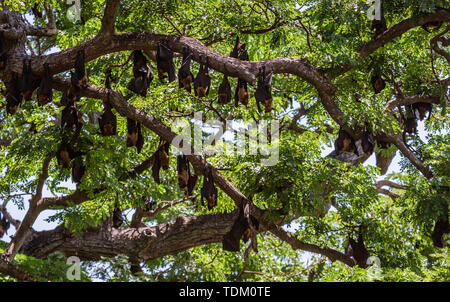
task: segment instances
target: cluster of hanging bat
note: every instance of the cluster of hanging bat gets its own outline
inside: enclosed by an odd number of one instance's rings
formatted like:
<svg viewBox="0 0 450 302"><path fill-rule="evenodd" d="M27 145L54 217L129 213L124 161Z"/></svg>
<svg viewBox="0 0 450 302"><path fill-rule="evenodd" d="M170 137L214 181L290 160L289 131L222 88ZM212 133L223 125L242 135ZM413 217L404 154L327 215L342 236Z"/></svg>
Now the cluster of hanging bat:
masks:
<svg viewBox="0 0 450 302"><path fill-rule="evenodd" d="M66 169L72 167L72 178L74 182L80 183L85 172L86 168L83 163L82 157L86 152L76 151L74 146L80 134L82 126L81 117L77 103L81 97L81 90L88 88L88 79L85 69L85 55L84 50L78 50L76 57L74 70L71 74L70 86L62 95L60 105L64 107L61 114L61 127L73 132L73 136L69 138L64 135L56 153L57 162L61 167ZM42 107L53 100L52 76L48 64L44 63L44 74L41 78L32 73L31 60L24 59L22 76L13 72L12 79L6 85L6 107L7 113L12 115L16 113L22 100L30 101L37 88L37 102ZM211 80L208 74L208 59L205 64L201 63L199 71L195 79L190 70L191 54L184 52L182 63L178 73L179 85L190 93L193 83L195 96L204 97L209 93ZM149 85L153 78L147 59L139 49L132 52L133 62L133 78L126 87L140 96L146 97ZM225 250L238 251L240 237L246 242L250 239L250 226L257 229L257 221L241 209L232 229L224 238L223 246ZM163 40L158 45L156 57L158 77L161 81L167 77L170 83L176 79L173 53ZM198 176L191 174L189 160L182 154L177 157L178 184L180 189L184 190L187 196L191 196L198 180ZM103 112L98 120L101 136L115 136L117 129L117 118L113 112L109 92L105 101L103 99ZM169 155L170 143L160 139L159 145L153 155L152 176L156 183L160 184L160 169L169 170ZM272 109L271 85L272 73L265 76L265 70L261 69L258 85L255 94L258 104L262 103L267 113ZM127 117L127 124L126 147L136 147L139 154L144 144L144 140L140 123ZM211 171L205 174L201 191L201 205L206 199L209 211L216 206L218 193ZM246 82L239 78L235 94L235 104L248 104L249 95ZM218 101L222 104L230 103L231 97L231 88L226 74L218 90ZM245 44L241 44L237 37L234 49L229 56L243 60L248 60L248 55L245 49ZM120 209L116 207L113 212L113 225L118 228L123 222ZM105 80L105 88L110 89L111 71L107 70ZM0 68L5 67L6 57L0 48Z"/></svg>

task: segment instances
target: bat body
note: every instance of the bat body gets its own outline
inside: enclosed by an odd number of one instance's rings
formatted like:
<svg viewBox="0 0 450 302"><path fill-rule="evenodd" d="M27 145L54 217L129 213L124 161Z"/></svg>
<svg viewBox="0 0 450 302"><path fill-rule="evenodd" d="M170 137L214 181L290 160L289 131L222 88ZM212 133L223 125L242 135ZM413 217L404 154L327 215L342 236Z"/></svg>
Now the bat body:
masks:
<svg viewBox="0 0 450 302"><path fill-rule="evenodd" d="M218 193L217 189L214 184L214 180L212 176L212 172L210 170L209 174L204 176L203 182L203 186L201 189L201 202L203 206L203 199L205 198L207 202L207 206L210 211L213 208L217 205L217 199Z"/></svg>
<svg viewBox="0 0 450 302"><path fill-rule="evenodd" d="M17 73L13 73L11 80L8 84L6 88L7 88L6 97L6 110L8 114L14 115L17 111L18 107L22 101L22 95L20 91L20 85Z"/></svg>
<svg viewBox="0 0 450 302"><path fill-rule="evenodd" d="M133 63L134 61L133 70L133 79L129 83L127 87L132 91L144 97L147 95L148 88L150 84L153 79L153 76L149 67L146 62L148 62L146 58L140 50L134 50L133 53Z"/></svg>
<svg viewBox="0 0 450 302"><path fill-rule="evenodd" d="M159 79L162 80L167 77L170 83L176 79L175 71L175 67L173 61L173 53L171 49L165 43L161 42L158 44L156 57L158 76Z"/></svg>
<svg viewBox="0 0 450 302"><path fill-rule="evenodd" d="M225 75L223 79L223 80L219 86L218 91L218 102L223 105L229 103L231 100L231 88L230 84L226 75Z"/></svg>
<svg viewBox="0 0 450 302"><path fill-rule="evenodd" d="M182 64L178 72L179 89L180 88L184 88L187 92L191 93L192 87L192 83L194 79L194 77L190 70L191 61L192 55L190 54L185 53L183 56Z"/></svg>
<svg viewBox="0 0 450 302"><path fill-rule="evenodd" d="M196 96L200 97L204 97L208 95L209 93L210 86L211 82L211 79L208 73L208 69L207 62L205 65L201 64L200 67L199 71L197 75L194 80L194 91Z"/></svg>
<svg viewBox="0 0 450 302"><path fill-rule="evenodd" d="M432 109L432 105L431 103L427 103L420 102L412 104L412 107L413 111L415 114L421 121L425 119L427 113L428 115L428 120L431 116Z"/></svg>
<svg viewBox="0 0 450 302"><path fill-rule="evenodd" d="M272 110L272 96L271 92L272 78L273 74L271 71L266 77L265 74L265 68L261 69L259 77L257 87L255 93L255 97L257 104L258 109L261 113L260 103L264 106L266 114Z"/></svg>
<svg viewBox="0 0 450 302"><path fill-rule="evenodd" d="M53 100L52 83L52 76L51 76L49 68L48 63L44 63L44 76L41 80L37 94L37 98L39 105L43 106Z"/></svg>
<svg viewBox="0 0 450 302"><path fill-rule="evenodd" d="M28 60L24 59L23 62L22 76L20 82L20 90L24 100L26 101L30 101L32 97L34 91L38 88L40 83L40 79L35 75L33 74L31 66L31 60Z"/></svg>
<svg viewBox="0 0 450 302"><path fill-rule="evenodd" d="M234 96L235 100L235 106L238 106L239 102L246 106L248 103L249 99L249 95L247 86L247 82L239 78L238 77L238 81ZM245 48L246 45L241 43L239 37L237 36L236 38L235 45L233 49L230 54L230 57L236 58L240 60L247 61L249 61L249 57L247 52Z"/></svg>
<svg viewBox="0 0 450 302"><path fill-rule="evenodd" d="M340 128L339 132L338 137L335 142L335 150L339 152L344 152L353 153L357 154L357 150L354 139L344 130Z"/></svg>

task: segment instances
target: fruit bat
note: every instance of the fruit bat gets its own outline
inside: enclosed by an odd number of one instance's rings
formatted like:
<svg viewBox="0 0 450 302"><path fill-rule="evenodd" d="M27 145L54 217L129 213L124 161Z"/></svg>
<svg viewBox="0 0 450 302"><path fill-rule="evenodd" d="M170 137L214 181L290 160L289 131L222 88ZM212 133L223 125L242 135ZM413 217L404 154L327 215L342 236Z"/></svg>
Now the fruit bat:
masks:
<svg viewBox="0 0 450 302"><path fill-rule="evenodd" d="M126 146L129 147L136 146L137 152L140 153L144 143L142 134L141 129L141 123L137 122L132 119L127 117L127 129Z"/></svg>
<svg viewBox="0 0 450 302"><path fill-rule="evenodd" d="M349 239L349 243L352 249L352 255L357 265L361 267L361 268L365 268L368 266L367 261L370 255L369 252L366 247L363 240L363 236L361 232L359 232L358 239L357 241L350 237Z"/></svg>
<svg viewBox="0 0 450 302"><path fill-rule="evenodd" d="M206 175L204 176L203 181L203 186L201 189L201 201L202 205L204 205L203 200L205 198L207 202L207 206L210 211L213 208L217 205L217 199L218 193L217 189L214 184L214 180L212 175L212 171L211 171Z"/></svg>
<svg viewBox="0 0 450 302"><path fill-rule="evenodd" d="M140 50L134 50L133 53L133 79L129 83L127 87L132 91L144 97L147 95L147 91L150 84L153 79L153 76L149 67L146 62L148 62L146 58Z"/></svg>
<svg viewBox="0 0 450 302"><path fill-rule="evenodd" d="M158 78L162 80L167 77L168 77L170 83L176 79L175 71L175 67L173 61L173 53L171 49L163 42L159 42L157 48L156 60L157 64Z"/></svg>
<svg viewBox="0 0 450 302"><path fill-rule="evenodd" d="M412 104L412 109L414 113L421 121L425 119L426 114L428 113L428 120L431 116L432 109L432 105L431 103L427 103L420 102Z"/></svg>
<svg viewBox="0 0 450 302"><path fill-rule="evenodd" d="M251 235L251 231L250 224L257 230L259 229L259 223L257 219L251 215L250 216L249 204L247 203L239 209L238 216L234 222L232 227L230 231L224 235L222 242L223 249L229 251L234 252L238 252L240 249L240 242L241 238L245 243L250 239Z"/></svg>
<svg viewBox="0 0 450 302"><path fill-rule="evenodd" d="M218 91L218 99L219 103L223 105L229 103L231 99L231 88L230 84L226 75L225 74L223 80L219 86Z"/></svg>
<svg viewBox="0 0 450 302"><path fill-rule="evenodd" d="M72 83L78 88L81 89L86 88L88 85L88 80L85 69L85 54L84 49L82 49L77 51L77 54L75 62L75 71Z"/></svg>
<svg viewBox="0 0 450 302"><path fill-rule="evenodd" d="M184 88L187 92L191 93L192 81L193 83L194 77L190 70L190 67L192 55L185 52L183 55L182 64L178 72L179 89L180 88Z"/></svg>
<svg viewBox="0 0 450 302"><path fill-rule="evenodd" d="M124 222L124 218L123 218L121 210L117 207L116 207L113 212L112 222L112 226L115 228L119 228L123 223Z"/></svg>
<svg viewBox="0 0 450 302"><path fill-rule="evenodd" d="M169 163L170 159L169 155L170 147L170 143L166 142L162 139L160 139L159 145L153 156L152 176L156 183L160 184L160 175L159 175L161 167L162 168L166 171L169 167Z"/></svg>
<svg viewBox="0 0 450 302"><path fill-rule="evenodd" d="M265 67L263 67L260 71L257 87L255 92L255 96L258 109L259 112L261 112L260 103L264 106L266 114L272 110L272 98L271 89L273 72L270 72L266 77L265 74Z"/></svg>
<svg viewBox="0 0 450 302"><path fill-rule="evenodd" d="M357 150L354 139L344 130L340 128L339 132L338 137L335 142L335 150L339 152L346 152L353 153L357 154Z"/></svg>
<svg viewBox="0 0 450 302"><path fill-rule="evenodd" d="M42 79L41 80L37 94L37 98L39 105L43 106L48 103L52 101L53 97L52 88L52 76L51 76L48 63L44 63L44 75Z"/></svg>
<svg viewBox="0 0 450 302"><path fill-rule="evenodd" d="M374 74L371 78L371 83L374 90L374 93L377 94L384 90L386 86L386 84L384 80L380 75L376 74Z"/></svg>
<svg viewBox="0 0 450 302"><path fill-rule="evenodd" d="M76 183L78 184L81 183L82 178L84 175L86 167L84 165L82 159L82 157L78 157L73 161L72 168L72 180Z"/></svg>
<svg viewBox="0 0 450 302"><path fill-rule="evenodd" d="M104 112L98 120L99 125L101 134L103 136L111 136L116 135L117 127L117 119L115 115L112 111L112 107L109 100L110 96L109 92L108 91L107 98L107 99L103 101ZM108 72L106 77L105 84L105 88L110 89L110 72Z"/></svg>
<svg viewBox="0 0 450 302"><path fill-rule="evenodd" d="M22 95L20 91L20 85L17 73L13 73L12 77L10 81L6 86L7 90L6 95L6 110L8 114L14 115L17 111L19 105L22 101Z"/></svg>
<svg viewBox="0 0 450 302"><path fill-rule="evenodd" d="M22 74L20 82L20 89L23 97L25 101L30 101L32 97L33 93L39 86L40 80L37 76L33 74L31 66L31 60L28 60L24 59L23 61L23 65Z"/></svg>
<svg viewBox="0 0 450 302"><path fill-rule="evenodd" d="M204 97L208 95L211 82L211 79L208 73L208 59L206 59L206 64L201 63L200 66L199 71L197 75L194 80L194 92L196 96L200 97Z"/></svg>

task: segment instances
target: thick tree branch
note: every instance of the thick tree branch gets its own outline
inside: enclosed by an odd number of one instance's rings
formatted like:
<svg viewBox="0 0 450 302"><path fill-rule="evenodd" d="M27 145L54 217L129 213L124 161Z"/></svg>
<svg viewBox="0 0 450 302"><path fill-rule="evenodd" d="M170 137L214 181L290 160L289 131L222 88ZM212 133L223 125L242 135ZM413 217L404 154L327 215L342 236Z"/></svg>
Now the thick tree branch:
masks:
<svg viewBox="0 0 450 302"><path fill-rule="evenodd" d="M0 259L0 274L2 274L10 276L20 281L29 281L33 282L36 281L35 279L26 273L18 267L15 265L11 263L4 261L1 256Z"/></svg>
<svg viewBox="0 0 450 302"><path fill-rule="evenodd" d="M24 218L20 224L10 243L7 248L4 252L5 260L12 261L24 242L30 231L34 223L40 212L40 210L38 207L38 202L42 196L42 191L45 181L48 177L48 169L52 156L47 156L44 160L42 166L41 172L38 178L38 182L36 188L36 192L31 198L29 202L29 208Z"/></svg>
<svg viewBox="0 0 450 302"><path fill-rule="evenodd" d="M114 33L115 22L116 22L118 11L119 4L120 0L107 0L102 21L102 25L100 30L99 35L110 35Z"/></svg>
<svg viewBox="0 0 450 302"><path fill-rule="evenodd" d="M319 246L311 244L305 243L297 239L296 237L285 231L280 227L276 225L268 226L268 230L275 235L281 240L286 242L291 245L294 250L298 249L310 252L319 254L325 256L333 262L337 260L342 262L350 266L354 266L355 264L352 258L340 252L330 248L326 247Z"/></svg>
<svg viewBox="0 0 450 302"><path fill-rule="evenodd" d="M420 17L415 16L401 22L392 26L380 35L376 37L370 41L366 43L358 50L358 54L363 58L367 57L383 46L397 38L413 28L418 27L426 23L431 22L437 21L450 22L450 11L445 11L441 10L433 13L424 14ZM353 68L353 64L347 64L336 70L330 70L326 72L326 73L330 79L334 79L339 76L347 72Z"/></svg>

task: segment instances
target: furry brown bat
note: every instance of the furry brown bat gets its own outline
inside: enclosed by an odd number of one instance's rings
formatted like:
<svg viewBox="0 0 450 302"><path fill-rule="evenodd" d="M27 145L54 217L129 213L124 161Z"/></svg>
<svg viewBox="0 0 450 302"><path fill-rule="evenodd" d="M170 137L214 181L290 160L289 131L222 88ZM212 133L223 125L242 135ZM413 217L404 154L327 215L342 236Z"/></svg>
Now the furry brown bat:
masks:
<svg viewBox="0 0 450 302"><path fill-rule="evenodd" d="M109 100L110 94L109 96L109 92L107 95L107 99L103 101L104 112L98 120L99 125L101 134L103 136L111 136L116 135L117 129L117 119L115 115L112 111L112 107ZM105 84L105 88L110 89L110 71L108 71L106 77Z"/></svg>
<svg viewBox="0 0 450 302"><path fill-rule="evenodd" d="M340 128L339 132L338 137L335 142L335 150L339 152L346 152L353 153L357 154L357 150L354 139L344 130Z"/></svg>
<svg viewBox="0 0 450 302"><path fill-rule="evenodd" d="M74 159L72 166L72 180L76 183L78 184L81 183L82 178L84 175L86 167L84 166L83 161L81 156Z"/></svg>
<svg viewBox="0 0 450 302"><path fill-rule="evenodd" d="M187 92L191 93L192 88L192 84L194 80L194 76L190 70L190 66L191 62L192 54L188 54L185 50L184 52L182 62L182 64L178 72L179 89L180 88L184 88Z"/></svg>
<svg viewBox="0 0 450 302"><path fill-rule="evenodd" d="M157 65L158 77L161 81L162 80L167 77L170 83L176 79L175 68L173 61L173 53L171 49L167 46L165 41L163 41L158 43L156 58Z"/></svg>
<svg viewBox="0 0 450 302"><path fill-rule="evenodd" d="M239 78L238 77L238 81L234 96L235 100L235 106L238 106L240 101L243 105L247 106L249 99L249 95L247 86L247 82ZM236 37L235 45L233 49L230 54L230 57L236 58L240 60L247 61L249 61L249 57L247 52L245 48L246 44L241 44L240 41L239 36Z"/></svg>
<svg viewBox="0 0 450 302"><path fill-rule="evenodd" d="M116 206L113 212L112 219L112 226L115 228L120 228L124 221L121 210L117 207Z"/></svg>
<svg viewBox="0 0 450 302"><path fill-rule="evenodd" d="M361 145L364 153L368 153L370 154L374 152L375 143L373 135L371 131L366 127L361 140Z"/></svg>
<svg viewBox="0 0 450 302"><path fill-rule="evenodd" d="M60 165L64 168L69 168L70 166L70 162L74 159L79 157L83 155L83 153L78 151L74 151L72 148L72 143L74 142L69 142L65 139L64 138L61 142L56 154L57 161L59 165Z"/></svg>
<svg viewBox="0 0 450 302"><path fill-rule="evenodd" d="M80 49L82 50L78 50L75 62L75 71L74 75L72 79L72 84L78 88L81 89L87 88L88 84L88 80L87 75L85 69L85 54L84 49Z"/></svg>
<svg viewBox="0 0 450 302"><path fill-rule="evenodd" d="M428 119L430 119L432 110L432 105L431 103L427 103L420 102L412 104L412 109L414 113L421 121L425 119L425 118L428 113Z"/></svg>
<svg viewBox="0 0 450 302"><path fill-rule="evenodd" d="M238 252L240 249L240 242L241 238L245 243L250 239L251 235L251 230L250 223L256 231L259 229L259 223L257 219L251 215L250 216L249 204L247 203L239 209L239 213L231 229L228 233L224 235L222 242L223 249L229 251L234 252Z"/></svg>
<svg viewBox="0 0 450 302"><path fill-rule="evenodd" d="M53 100L52 83L52 76L51 76L48 63L44 63L43 68L44 66L44 75L42 79L41 80L37 94L37 98L39 105L43 106Z"/></svg>
<svg viewBox="0 0 450 302"><path fill-rule="evenodd" d="M226 75L224 75L223 80L219 86L218 91L218 99L219 103L223 105L229 103L231 99L231 88L230 84Z"/></svg>
<svg viewBox="0 0 450 302"><path fill-rule="evenodd" d="M142 134L141 123L137 122L130 118L127 118L127 129L126 146L129 147L136 146L137 152L140 153L144 143L144 139Z"/></svg>
<svg viewBox="0 0 450 302"><path fill-rule="evenodd" d="M162 139L160 139L159 145L153 156L152 177L154 178L155 182L160 183L160 175L159 177L160 170L162 167L166 171L169 167L170 156L169 155L170 147L170 143L166 142Z"/></svg>
<svg viewBox="0 0 450 302"><path fill-rule="evenodd" d="M366 268L368 266L367 261L370 255L364 243L363 238L362 232L360 231L358 236L358 240L356 242L353 238L349 237L349 243L352 249L352 255L357 265L362 268Z"/></svg>
<svg viewBox="0 0 450 302"><path fill-rule="evenodd" d="M20 92L20 85L17 73L13 73L11 80L6 86L7 90L6 95L6 110L8 114L14 115L17 111L18 107L22 101L22 96Z"/></svg>
<svg viewBox="0 0 450 302"><path fill-rule="evenodd" d="M258 111L261 112L260 103L264 106L266 114L272 110L272 98L271 89L273 72L270 72L266 77L265 72L265 67L263 67L260 71L257 87L255 93L255 97L257 105Z"/></svg>
<svg viewBox="0 0 450 302"><path fill-rule="evenodd" d="M153 76L149 67L146 62L148 62L146 58L140 50L136 50L132 52L133 58L133 79L129 83L127 87L132 91L144 97L147 95L147 91L150 84L153 79Z"/></svg>
<svg viewBox="0 0 450 302"><path fill-rule="evenodd" d="M7 217L2 217L2 213L0 211L0 238L7 232L10 226L10 222L5 218Z"/></svg>
<svg viewBox="0 0 450 302"><path fill-rule="evenodd" d="M380 20L374 19L372 22L371 28L374 32L374 37L376 37L380 35L387 30L387 26L386 21L384 14L384 10L382 4L381 6L381 12L380 16L381 16Z"/></svg>
<svg viewBox="0 0 450 302"><path fill-rule="evenodd" d="M82 128L81 127L82 125L80 119L80 112L79 114L77 103L72 101L71 100L67 98L65 101L65 106L61 114L61 127L64 127L71 130L74 126L77 131Z"/></svg>
<svg viewBox="0 0 450 302"><path fill-rule="evenodd" d="M4 48L4 41L3 32L0 32L0 70L4 69L6 65L7 59L7 53L5 49Z"/></svg>
<svg viewBox="0 0 450 302"><path fill-rule="evenodd" d="M39 86L40 80L37 76L33 74L31 66L31 60L28 60L24 59L23 61L23 65L22 74L20 82L20 90L24 100L26 101L30 101L32 97L33 93Z"/></svg>
<svg viewBox="0 0 450 302"><path fill-rule="evenodd" d="M216 206L217 204L218 191L214 184L214 180L212 175L212 171L208 171L210 172L206 175L204 175L203 182L203 186L201 189L201 201L202 205L204 205L203 200L205 198L207 202L207 206L209 210L210 210Z"/></svg>
<svg viewBox="0 0 450 302"><path fill-rule="evenodd" d="M380 75L376 74L374 74L371 78L371 83L375 94L377 94L384 90L386 86L386 84L384 80Z"/></svg>
<svg viewBox="0 0 450 302"><path fill-rule="evenodd" d="M200 97L204 97L208 95L209 93L210 86L211 82L211 79L208 73L208 59L206 59L206 63L204 66L202 62L200 65L200 68L198 73L194 80L194 92L196 96Z"/></svg>
<svg viewBox="0 0 450 302"><path fill-rule="evenodd" d="M184 154L179 154L177 157L177 165L178 181L178 185L180 189L184 189L187 187L189 179L189 162Z"/></svg>
<svg viewBox="0 0 450 302"><path fill-rule="evenodd" d="M417 129L418 125L417 118L415 117L408 117L407 119L406 117L404 132L405 130L405 133L413 134L417 133Z"/></svg>

